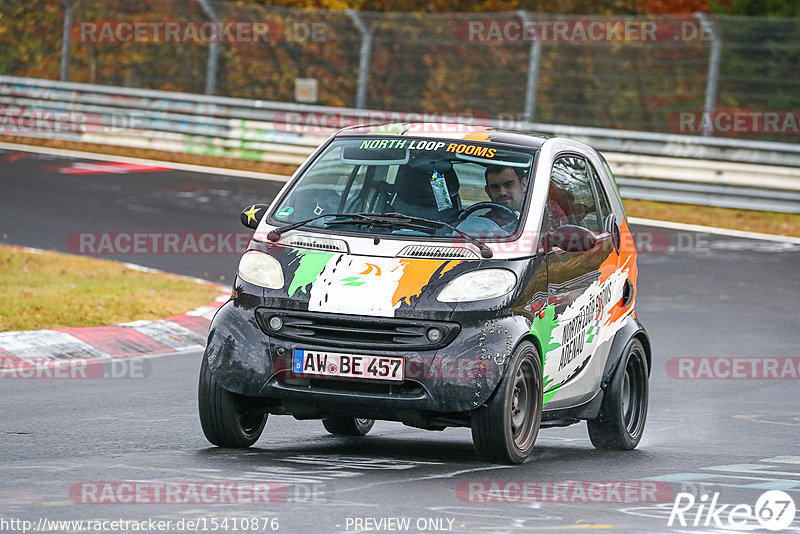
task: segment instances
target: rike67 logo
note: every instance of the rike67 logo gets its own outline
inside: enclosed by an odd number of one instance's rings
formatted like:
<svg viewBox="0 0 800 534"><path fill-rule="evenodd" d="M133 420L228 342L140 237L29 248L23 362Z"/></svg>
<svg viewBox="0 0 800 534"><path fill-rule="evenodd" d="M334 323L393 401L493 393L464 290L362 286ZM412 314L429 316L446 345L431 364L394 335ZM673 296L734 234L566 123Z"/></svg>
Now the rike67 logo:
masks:
<svg viewBox="0 0 800 534"><path fill-rule="evenodd" d="M757 500L754 507L748 504L723 504L719 502L720 493L716 492L711 496L703 493L698 499L691 493L677 493L668 521L668 526L679 526L708 527L724 529L749 529L761 527L771 531L780 531L790 526L794 520L796 511L794 500L788 493L780 490L771 490L763 493Z"/></svg>

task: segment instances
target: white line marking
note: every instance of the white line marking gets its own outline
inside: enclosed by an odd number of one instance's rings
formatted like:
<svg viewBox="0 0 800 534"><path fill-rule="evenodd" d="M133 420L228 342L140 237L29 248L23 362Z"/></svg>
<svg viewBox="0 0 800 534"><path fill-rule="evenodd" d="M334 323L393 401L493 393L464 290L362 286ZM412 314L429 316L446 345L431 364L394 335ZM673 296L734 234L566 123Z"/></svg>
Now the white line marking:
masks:
<svg viewBox="0 0 800 534"><path fill-rule="evenodd" d="M776 456L778 457L767 458L760 460L761 462L778 463L796 464L800 464L800 456Z"/></svg>
<svg viewBox="0 0 800 534"><path fill-rule="evenodd" d="M102 154L98 153L44 147L0 142L0 149L13 150L52 155L122 163L129 163L165 167L170 169L238 177L284 182L288 181L289 176L276 174L223 168L146 159Z"/></svg>
<svg viewBox="0 0 800 534"><path fill-rule="evenodd" d="M635 224L696 232L735 237L800 244L800 237L796 237L761 233L730 229L691 224L634 217L627 217L630 223Z"/></svg>

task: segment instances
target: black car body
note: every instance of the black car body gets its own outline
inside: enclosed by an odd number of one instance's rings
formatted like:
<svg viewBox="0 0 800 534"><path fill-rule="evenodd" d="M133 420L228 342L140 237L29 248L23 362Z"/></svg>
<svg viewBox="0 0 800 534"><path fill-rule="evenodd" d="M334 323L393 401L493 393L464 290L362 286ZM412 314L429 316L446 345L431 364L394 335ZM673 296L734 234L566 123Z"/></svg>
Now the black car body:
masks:
<svg viewBox="0 0 800 534"><path fill-rule="evenodd" d="M299 419L321 419L334 434L364 435L376 418L428 429L470 425L479 455L489 461L521 462L529 455L540 426L558 426L588 420L593 443L599 447L630 449L640 442L646 414L651 342L635 315L636 253L621 200L607 163L596 151L576 141L479 127L459 127L444 133L422 124L348 128L335 135L309 157L270 206L254 204L241 215L244 223L256 230L240 265L232 299L223 305L212 322L201 375L200 410L205 434L216 445L250 446L260 435L268 414L289 414ZM481 200L500 171L523 192L518 204Z"/></svg>

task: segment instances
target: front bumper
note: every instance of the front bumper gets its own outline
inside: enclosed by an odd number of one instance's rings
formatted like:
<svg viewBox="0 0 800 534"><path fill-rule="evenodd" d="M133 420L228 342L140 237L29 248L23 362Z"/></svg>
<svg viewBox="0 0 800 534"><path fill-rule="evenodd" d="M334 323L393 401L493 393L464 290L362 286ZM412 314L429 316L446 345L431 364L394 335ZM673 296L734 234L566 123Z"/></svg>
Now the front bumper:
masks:
<svg viewBox="0 0 800 534"><path fill-rule="evenodd" d="M241 299L229 301L221 307L211 324L206 354L213 375L224 389L244 395L263 398L272 413L288 413L302 419L347 413L379 419L408 420L410 412L435 412L442 413L465 412L483 404L497 387L516 344L531 328L522 315L500 318L478 320L475 313L464 314L461 321L457 313L441 324L455 324L457 328L448 331L446 342L427 347L412 343L374 343L370 345L344 346L269 334L269 329L259 317L258 303ZM295 348L311 350L397 357L404 358L405 381L395 382L367 379L352 379L298 375L291 372L292 355ZM356 316L342 316L343 320L358 321ZM331 320L331 314L323 314L326 319Z"/></svg>

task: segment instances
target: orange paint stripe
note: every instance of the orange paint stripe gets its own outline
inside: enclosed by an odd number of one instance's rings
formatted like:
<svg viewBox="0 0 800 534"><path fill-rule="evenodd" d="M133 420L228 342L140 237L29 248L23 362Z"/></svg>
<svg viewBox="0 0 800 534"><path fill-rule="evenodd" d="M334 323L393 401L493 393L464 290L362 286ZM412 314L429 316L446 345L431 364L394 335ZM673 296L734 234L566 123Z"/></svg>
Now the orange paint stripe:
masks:
<svg viewBox="0 0 800 534"><path fill-rule="evenodd" d="M638 270L636 265L637 253L631 233L626 218L620 226L621 241L620 246L620 253L612 252L599 268L601 274L600 283L603 283L617 269L624 266L628 269L628 277L633 287L633 296L627 307L621 307L621 300L613 305L609 311L609 318L606 322L607 325L617 321L629 311L636 299Z"/></svg>
<svg viewBox="0 0 800 534"><path fill-rule="evenodd" d="M380 276L381 274L381 269L377 265L370 263L365 263L367 266L367 268L359 274L364 275L368 274L374 270L376 270L376 276Z"/></svg>
<svg viewBox="0 0 800 534"><path fill-rule="evenodd" d="M438 268L442 267L438 277L439 278L445 273L458 265L461 261L449 261L443 262L435 260L405 260L400 263L404 270L404 274L400 279L396 290L392 298L392 304L395 305L404 300L409 305L411 305L411 298L419 295L424 287L430 283Z"/></svg>
<svg viewBox="0 0 800 534"><path fill-rule="evenodd" d="M486 141L491 141L491 136L494 132L494 130L488 127L478 127L476 126L474 131L468 134L462 138L463 140Z"/></svg>

